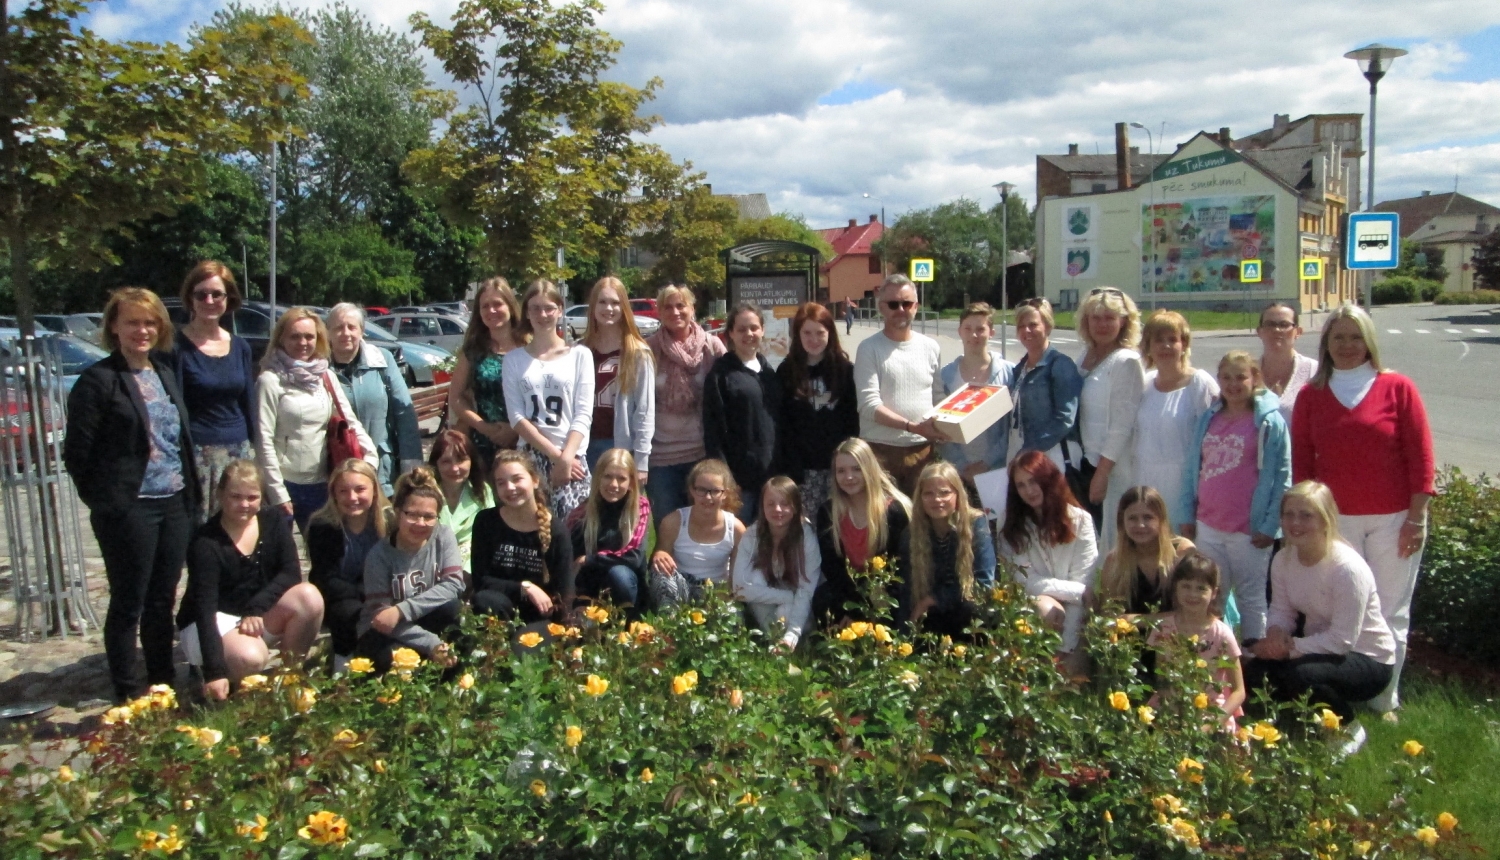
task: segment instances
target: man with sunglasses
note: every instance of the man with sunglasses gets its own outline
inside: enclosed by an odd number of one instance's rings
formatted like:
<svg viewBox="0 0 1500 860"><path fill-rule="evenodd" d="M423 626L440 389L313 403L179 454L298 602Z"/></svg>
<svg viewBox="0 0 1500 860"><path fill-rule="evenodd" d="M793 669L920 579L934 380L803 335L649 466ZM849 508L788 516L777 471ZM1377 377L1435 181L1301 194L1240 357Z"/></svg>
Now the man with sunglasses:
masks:
<svg viewBox="0 0 1500 860"><path fill-rule="evenodd" d="M866 338L858 347L855 365L855 382L859 391L860 435L870 444L881 464L904 493L913 494L921 469L935 458L934 442L948 441L932 420L923 418L942 397L940 347L934 339L913 331L911 325L919 309L915 285L902 274L888 275L877 293L877 306L884 321L883 330Z"/></svg>

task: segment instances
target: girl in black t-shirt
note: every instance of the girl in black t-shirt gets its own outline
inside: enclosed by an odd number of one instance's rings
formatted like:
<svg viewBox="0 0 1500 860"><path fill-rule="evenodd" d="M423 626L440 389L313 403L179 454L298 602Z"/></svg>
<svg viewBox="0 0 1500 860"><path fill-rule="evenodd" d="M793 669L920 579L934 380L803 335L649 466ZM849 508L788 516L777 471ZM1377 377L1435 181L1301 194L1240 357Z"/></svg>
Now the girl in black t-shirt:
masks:
<svg viewBox="0 0 1500 860"><path fill-rule="evenodd" d="M473 605L477 612L509 619L517 617L528 623L564 614L575 597L573 553L570 537L561 520L553 516L540 477L530 457L509 449L496 452L493 474L498 506L481 512L474 521L472 562L474 586Z"/></svg>

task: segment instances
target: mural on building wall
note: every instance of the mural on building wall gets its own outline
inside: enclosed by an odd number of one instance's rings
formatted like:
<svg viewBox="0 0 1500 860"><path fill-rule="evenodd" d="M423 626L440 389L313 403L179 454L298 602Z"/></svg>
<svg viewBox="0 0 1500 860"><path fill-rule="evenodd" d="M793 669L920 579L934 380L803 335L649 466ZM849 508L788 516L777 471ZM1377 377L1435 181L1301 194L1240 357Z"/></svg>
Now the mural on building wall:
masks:
<svg viewBox="0 0 1500 860"><path fill-rule="evenodd" d="M1275 197L1271 195L1210 197L1160 202L1142 207L1143 247L1142 283L1144 291L1169 292L1210 292L1275 289ZM1239 279L1241 260L1262 259L1262 280L1255 284L1242 284Z"/></svg>
<svg viewBox="0 0 1500 860"><path fill-rule="evenodd" d="M1062 268L1064 275L1071 280L1096 278L1100 260L1098 252L1099 208L1092 204L1064 205L1062 213Z"/></svg>

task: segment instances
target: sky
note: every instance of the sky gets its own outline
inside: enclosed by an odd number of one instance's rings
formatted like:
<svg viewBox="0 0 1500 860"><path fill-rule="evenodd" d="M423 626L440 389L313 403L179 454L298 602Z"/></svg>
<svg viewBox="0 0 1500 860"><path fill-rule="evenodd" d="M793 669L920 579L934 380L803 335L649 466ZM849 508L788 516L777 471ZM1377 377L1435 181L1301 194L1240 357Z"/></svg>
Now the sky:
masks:
<svg viewBox="0 0 1500 860"><path fill-rule="evenodd" d="M1455 190L1500 206L1500 3L1465 0L1259 0L1239 6L1184 0L1005 0L754 0L607 0L600 24L624 44L611 78L639 86L655 75L665 83L650 109L664 120L649 138L704 172L717 193L766 193L773 209L802 215L817 228L885 211L888 221L905 211L968 197L988 207L999 200L992 186L1006 180L1034 204L1036 155L1064 153L1073 142L1085 153L1113 151L1115 122L1139 122L1152 131L1131 130L1142 150L1169 151L1201 131L1230 127L1236 138L1269 127L1275 114L1366 113L1369 87L1344 52L1374 42L1407 48L1378 90L1376 200ZM178 40L221 5L220 0L112 0L95 7L88 25L109 38ZM378 22L404 31L409 14L420 11L446 23L458 0L348 0Z"/></svg>

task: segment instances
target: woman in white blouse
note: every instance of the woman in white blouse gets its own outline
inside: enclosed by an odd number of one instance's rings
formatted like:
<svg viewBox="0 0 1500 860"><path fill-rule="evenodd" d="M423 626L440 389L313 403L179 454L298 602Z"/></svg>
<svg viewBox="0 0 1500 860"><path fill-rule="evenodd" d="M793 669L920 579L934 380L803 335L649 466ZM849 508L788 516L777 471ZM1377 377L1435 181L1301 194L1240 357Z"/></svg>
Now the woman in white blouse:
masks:
<svg viewBox="0 0 1500 860"><path fill-rule="evenodd" d="M521 303L525 317L521 328L522 336L532 338L526 346L507 353L502 374L507 413L525 451L530 452L538 471L549 482L551 507L556 516L564 517L588 497L591 476L583 455L591 427L595 382L593 359L590 350L583 345L568 346L557 330L564 299L555 284L542 278L530 283Z"/></svg>
<svg viewBox="0 0 1500 860"><path fill-rule="evenodd" d="M1114 546L1116 517L1120 496L1134 484L1131 465L1134 432L1139 403L1145 386L1145 373L1139 353L1135 349L1140 337L1140 317L1133 299L1114 287L1095 288L1081 304L1077 317L1077 333L1087 349L1078 367L1085 378L1079 400L1079 425L1085 462L1082 467L1085 475L1092 471L1087 497L1077 501L1088 508L1105 547Z"/></svg>
<svg viewBox="0 0 1500 860"><path fill-rule="evenodd" d="M1191 331L1186 319L1176 311L1158 310L1148 319L1143 332L1147 368L1146 387L1138 405L1134 438L1135 482L1155 488L1163 496L1169 510L1177 510L1182 490L1183 474L1189 449L1194 446L1196 429L1200 416L1207 411L1219 393L1218 383L1210 373L1190 365Z"/></svg>
<svg viewBox="0 0 1500 860"><path fill-rule="evenodd" d="M1084 597L1098 554L1092 519L1086 510L1078 506L1060 469L1043 452L1029 451L1020 455L1009 467L1009 484L1005 523L1001 526L999 546L1001 558L1011 566L1015 577L1035 603L1044 623L1063 634L1062 653L1075 652L1081 627L1085 616Z"/></svg>
<svg viewBox="0 0 1500 860"><path fill-rule="evenodd" d="M1339 535L1337 506L1327 485L1305 480L1284 493L1280 516L1285 545L1271 562L1272 598L1266 635L1249 649L1255 657L1246 668L1247 689L1266 686L1278 701L1292 701L1310 692L1312 702L1328 706L1347 724L1354 719L1353 704L1373 699L1385 689L1393 674L1397 644L1381 610L1375 580L1368 564ZM1346 750L1351 752L1363 741L1363 729L1355 726ZM1299 615L1303 621L1299 635L1297 629Z"/></svg>
<svg viewBox="0 0 1500 860"><path fill-rule="evenodd" d="M1293 406L1300 391L1317 373L1319 362L1315 359L1297 352L1294 345L1303 332L1299 320L1299 311L1291 305L1279 301L1267 306L1261 313L1257 333L1265 348L1260 363L1263 381L1267 388L1279 397L1282 417L1290 427Z"/></svg>

